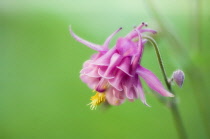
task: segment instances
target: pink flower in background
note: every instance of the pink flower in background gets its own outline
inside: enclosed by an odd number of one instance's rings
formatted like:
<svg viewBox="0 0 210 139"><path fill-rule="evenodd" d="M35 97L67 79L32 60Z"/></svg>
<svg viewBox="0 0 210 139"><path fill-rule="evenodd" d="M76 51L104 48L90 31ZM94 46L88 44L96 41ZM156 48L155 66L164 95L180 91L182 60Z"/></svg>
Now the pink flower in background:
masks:
<svg viewBox="0 0 210 139"><path fill-rule="evenodd" d="M70 33L76 40L93 49L99 52L95 54L88 60L83 64L83 68L80 72L80 76L81 80L97 93L91 98L91 104L90 102L91 109L95 109L98 105L106 101L112 105L119 105L123 103L127 99L131 101L140 98L145 105L149 106L146 101L141 82L140 80L143 79L151 89L157 92L163 96L169 97L173 97L173 94L164 89L163 85L157 77L149 70L141 66L140 64L142 56L144 45L148 40L142 39L142 34L145 32L149 32L155 34L156 31L149 29L142 29L147 25L143 23L132 31L125 37L118 38L116 44L113 48L109 49L109 44L114 35L118 33L122 28L120 28L117 30L107 38L103 45L94 44L79 37L70 28Z"/></svg>

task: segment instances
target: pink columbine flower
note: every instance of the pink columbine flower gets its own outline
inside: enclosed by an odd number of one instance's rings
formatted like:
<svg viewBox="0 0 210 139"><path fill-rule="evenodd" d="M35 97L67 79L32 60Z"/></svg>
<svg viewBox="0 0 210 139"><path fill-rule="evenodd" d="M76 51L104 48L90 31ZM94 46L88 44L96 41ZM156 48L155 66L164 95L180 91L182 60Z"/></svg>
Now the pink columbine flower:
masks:
<svg viewBox="0 0 210 139"><path fill-rule="evenodd" d="M83 68L80 72L80 76L81 80L89 86L89 88L93 89L96 94L91 97L90 105L91 109L95 109L98 105L106 101L112 105L119 105L123 103L127 99L131 101L140 98L145 105L149 106L146 101L141 82L140 80L144 80L151 89L157 92L163 96L170 97L175 96L166 90L165 90L162 84L158 78L149 70L141 66L140 64L142 56L144 44L148 41L142 38L143 33L147 32L155 34L156 31L149 29L144 29L145 26L147 26L144 22L133 30L125 37L118 38L116 45L113 48L109 49L109 44L114 35L118 33L122 28L120 28L117 30L107 38L103 45L94 44L77 36L70 28L70 32L74 39L87 46L92 49L96 50L97 52L96 54L92 55L92 57L83 64Z"/></svg>

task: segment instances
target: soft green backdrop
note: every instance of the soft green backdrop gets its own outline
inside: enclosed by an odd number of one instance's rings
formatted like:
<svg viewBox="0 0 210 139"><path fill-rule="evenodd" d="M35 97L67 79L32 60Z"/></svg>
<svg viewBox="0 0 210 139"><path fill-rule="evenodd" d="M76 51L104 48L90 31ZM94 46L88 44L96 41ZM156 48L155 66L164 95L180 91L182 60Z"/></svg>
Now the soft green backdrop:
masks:
<svg viewBox="0 0 210 139"><path fill-rule="evenodd" d="M104 1L90 0L63 0L59 1L53 0L44 1L40 0L1 0L0 3L0 139L85 139L89 138L94 139L98 138L103 139L135 139L139 138L146 139L174 139L178 138L169 109L160 103L150 90L145 86L147 101L152 107L147 107L137 100L133 103L127 102L120 106L112 107L106 111L101 110L91 111L87 105L93 93L79 78L79 72L84 61L87 60L94 51L75 41L69 34L69 25L71 25L74 31L80 36L90 41L97 43L102 44L106 37L118 28L123 26L123 29L112 42L113 46L118 36L125 36L134 26L139 24L145 20L149 25L149 27L159 31L155 38L159 45L167 72L169 77L173 71L179 68L185 71L186 75L186 79L182 89L174 86L176 92L182 117L190 139L207 139L207 133L209 125L203 123L210 123L209 100L209 68L210 53L209 40L210 36L208 27L210 20L209 12L207 5L209 4L208 0L204 0L200 3L196 1L166 0L157 1L153 3L158 11L154 12L145 0L108 0ZM151 70L163 80L156 58L153 48L148 45L145 51L142 64ZM174 38L167 37L170 33L175 34L176 39L180 42L182 47L176 47L177 41L173 42ZM164 23L160 25L157 14ZM167 27L167 32L160 26Z"/></svg>

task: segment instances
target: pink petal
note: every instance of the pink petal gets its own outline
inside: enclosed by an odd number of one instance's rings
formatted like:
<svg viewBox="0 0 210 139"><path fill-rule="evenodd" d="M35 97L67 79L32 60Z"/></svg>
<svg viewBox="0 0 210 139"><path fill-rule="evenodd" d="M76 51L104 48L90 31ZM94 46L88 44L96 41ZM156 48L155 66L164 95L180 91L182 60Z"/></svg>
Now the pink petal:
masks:
<svg viewBox="0 0 210 139"><path fill-rule="evenodd" d="M123 91L119 91L115 89L113 89L113 94L116 98L120 99L124 99L124 92Z"/></svg>
<svg viewBox="0 0 210 139"><path fill-rule="evenodd" d="M127 58L124 58L120 65L116 67L128 75L132 77L131 73L130 75L131 60L129 57L125 57Z"/></svg>
<svg viewBox="0 0 210 139"><path fill-rule="evenodd" d="M98 65L104 66L108 66L110 62L110 60L113 54L114 54L116 50L117 49L113 48L111 49L104 54L96 60L93 62L93 64Z"/></svg>
<svg viewBox="0 0 210 139"><path fill-rule="evenodd" d="M98 83L100 80L99 79L101 78L95 78L87 76L88 75L81 74L80 76L81 80L89 86L89 88L94 89L95 89L96 85L98 85Z"/></svg>
<svg viewBox="0 0 210 139"><path fill-rule="evenodd" d="M125 73L126 77L125 75L121 81L121 83L124 89L126 87L128 90L129 92L129 90L133 85L134 81L133 83L133 77L127 76Z"/></svg>
<svg viewBox="0 0 210 139"><path fill-rule="evenodd" d="M147 69L140 66L138 66L137 71L136 71L139 76L143 78L151 89L157 92L163 96L171 97L175 96L166 90L164 88L162 84L158 78L150 71Z"/></svg>
<svg viewBox="0 0 210 139"><path fill-rule="evenodd" d="M131 77L127 76L127 78L124 78L123 83L123 88L127 98L130 100L137 98L138 98L138 91L137 93L134 87L134 85L138 84L137 83L134 77ZM126 83L125 81L126 79Z"/></svg>
<svg viewBox="0 0 210 139"><path fill-rule="evenodd" d="M93 61L97 59L104 54L100 53L95 53L97 54L93 54L90 59Z"/></svg>
<svg viewBox="0 0 210 139"><path fill-rule="evenodd" d="M127 88L126 86L122 87L124 88L124 91L127 98L132 100L133 99L135 98L135 92L134 88Z"/></svg>
<svg viewBox="0 0 210 139"><path fill-rule="evenodd" d="M144 104L149 107L151 106L147 104L145 96L143 90L141 82L138 78L138 76L136 80L136 85L134 85L134 88L135 90L138 94L140 98L143 103Z"/></svg>
<svg viewBox="0 0 210 139"><path fill-rule="evenodd" d="M106 76L111 72L112 72L113 69L118 65L119 65L120 61L121 63L122 57L122 56L117 53L115 53L114 55L113 53L112 59L111 57L110 63L106 71L105 76Z"/></svg>
<svg viewBox="0 0 210 139"><path fill-rule="evenodd" d="M122 82L123 75L125 75L125 73L123 73L123 72L119 70L116 74L115 78L111 79L108 80L109 84L118 90L120 91L124 90L122 88L121 82Z"/></svg>
<svg viewBox="0 0 210 139"><path fill-rule="evenodd" d="M90 42L83 39L78 36L72 31L71 26L70 29L70 33L74 39L81 43L82 43L87 46L91 48L92 49L93 49L97 51L106 51L106 49L105 49L101 46Z"/></svg>
<svg viewBox="0 0 210 139"><path fill-rule="evenodd" d="M98 69L98 73L102 78L109 79L113 79L114 77L114 75L109 76L105 76L105 71L104 71L100 68ZM110 75L110 74L109 73L109 75Z"/></svg>
<svg viewBox="0 0 210 139"><path fill-rule="evenodd" d="M129 56L136 55L137 51L137 45L129 39L125 38L119 38L117 41L116 47L120 55L125 56Z"/></svg>
<svg viewBox="0 0 210 139"><path fill-rule="evenodd" d="M90 62L92 62L92 60L90 60L86 61L83 65L83 68L80 72L80 74L84 74L88 75L92 77L100 77L100 75L98 73L98 66L94 65Z"/></svg>
<svg viewBox="0 0 210 139"><path fill-rule="evenodd" d="M114 53L110 61L110 63L108 67L103 76L106 77L111 77L113 71L114 73L114 70L113 70L120 62L122 58L119 54L115 53ZM105 86L104 83L105 82L101 82L101 80L96 89L97 91L102 90L103 90L104 86ZM105 78L100 79L102 80Z"/></svg>
<svg viewBox="0 0 210 139"><path fill-rule="evenodd" d="M111 58L110 61L110 62L107 68L105 69L104 67L105 70L100 69L103 67L99 68L98 73L101 77L108 79L110 79L114 78L113 73L114 70L117 65L121 62L122 58L118 53L114 53Z"/></svg>
<svg viewBox="0 0 210 139"><path fill-rule="evenodd" d="M90 64L94 61L92 60L88 60L84 62L83 65L84 68L88 67L90 65L92 65Z"/></svg>
<svg viewBox="0 0 210 139"><path fill-rule="evenodd" d="M93 69L89 72L84 74L90 77L100 77L100 75L98 73L98 68L95 68Z"/></svg>
<svg viewBox="0 0 210 139"><path fill-rule="evenodd" d="M112 89L114 88L110 88L110 89L106 91L106 99L109 104L114 105L118 105L122 104L125 100L125 97L122 97L122 99L120 99L114 96L116 95L115 90Z"/></svg>
<svg viewBox="0 0 210 139"><path fill-rule="evenodd" d="M83 68L80 72L80 74L84 74L88 73L92 71L92 68L88 67Z"/></svg>

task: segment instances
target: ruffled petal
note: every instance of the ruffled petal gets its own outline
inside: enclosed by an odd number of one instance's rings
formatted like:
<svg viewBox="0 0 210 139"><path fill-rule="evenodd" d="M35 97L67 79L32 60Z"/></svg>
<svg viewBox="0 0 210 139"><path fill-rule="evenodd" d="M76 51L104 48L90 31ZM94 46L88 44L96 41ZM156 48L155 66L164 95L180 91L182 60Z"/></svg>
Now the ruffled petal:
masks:
<svg viewBox="0 0 210 139"><path fill-rule="evenodd" d="M83 68L85 68L89 66L89 64L90 66L93 61L94 60L92 60L88 60L83 63Z"/></svg>
<svg viewBox="0 0 210 139"><path fill-rule="evenodd" d="M149 87L153 90L157 92L163 96L171 97L175 96L173 94L164 89L164 88L162 84L158 78L149 70L140 66L139 65L136 71L138 75L144 79Z"/></svg>
<svg viewBox="0 0 210 139"><path fill-rule="evenodd" d="M125 94L128 99L133 100L136 96L136 95L135 91L133 87L129 88L128 88L125 86L123 87L124 89Z"/></svg>
<svg viewBox="0 0 210 139"><path fill-rule="evenodd" d="M84 74L89 76L92 77L100 77L100 75L98 73L98 66L94 65L90 62L92 62L92 60L90 60L86 61L83 65L83 69L80 71L80 74Z"/></svg>
<svg viewBox="0 0 210 139"><path fill-rule="evenodd" d="M87 84L89 88L94 89L95 89L95 87L99 84L97 83L101 80L98 80L101 78L95 78L87 76L88 75L81 74L80 77L83 82Z"/></svg>
<svg viewBox="0 0 210 139"><path fill-rule="evenodd" d="M109 66L110 62L110 60L113 54L114 54L116 50L117 49L113 48L111 49L96 60L93 62L93 64L98 65L105 66Z"/></svg>
<svg viewBox="0 0 210 139"><path fill-rule="evenodd" d="M132 99L135 99L139 97L138 95L138 91L137 93L134 87L137 83L135 79L135 77L131 77L127 76L127 77L123 79L123 84L122 82L123 86L123 89L127 98L132 101L134 100Z"/></svg>
<svg viewBox="0 0 210 139"><path fill-rule="evenodd" d="M120 99L124 99L125 97L124 92L123 91L119 91L115 89L113 89L113 94L116 98Z"/></svg>
<svg viewBox="0 0 210 139"><path fill-rule="evenodd" d="M111 57L110 63L107 69L102 77L111 77L112 73L113 73L116 66L120 63L122 58L119 54L115 53L114 55L113 53L112 59ZM104 90L104 89L105 83L104 85L105 82L100 81L96 89L98 91ZM100 79L102 80L105 78Z"/></svg>
<svg viewBox="0 0 210 139"><path fill-rule="evenodd" d="M136 81L136 85L135 83L134 88L136 92L140 98L143 103L144 104L149 107L151 106L147 104L145 96L143 90L141 82L138 77L137 75Z"/></svg>
<svg viewBox="0 0 210 139"><path fill-rule="evenodd" d="M114 77L114 75L110 74L105 76L105 72L107 71L105 71L100 68L98 69L98 73L102 78L109 79L113 79Z"/></svg>
<svg viewBox="0 0 210 139"><path fill-rule="evenodd" d="M95 77L96 78L101 76L98 74L98 68L95 68L93 69L89 72L84 74L90 77Z"/></svg>
<svg viewBox="0 0 210 139"><path fill-rule="evenodd" d="M117 97L116 96L116 90L115 90L112 88L110 88L110 89L106 91L106 99L109 104L114 105L118 105L122 104L125 100L125 97L123 95L119 97L122 97L122 99L120 99Z"/></svg>
<svg viewBox="0 0 210 139"><path fill-rule="evenodd" d="M125 56L129 56L136 55L137 51L137 47L136 43L132 42L130 39L124 38L119 38L117 41L116 47L120 55Z"/></svg>
<svg viewBox="0 0 210 139"><path fill-rule="evenodd" d="M106 76L111 72L112 72L113 69L118 66L122 59L122 56L116 53L114 55L113 53L112 59L111 57L110 63L105 73L105 77Z"/></svg>
<svg viewBox="0 0 210 139"><path fill-rule="evenodd" d="M102 53L95 53L97 54L93 54L90 59L93 61L94 61L99 58L99 57L103 55Z"/></svg>
<svg viewBox="0 0 210 139"><path fill-rule="evenodd" d="M125 74L124 72L123 74L123 72L119 70L116 74L115 78L111 79L108 80L109 84L118 90L120 91L124 90L122 88L121 81L122 83L122 79Z"/></svg>
<svg viewBox="0 0 210 139"><path fill-rule="evenodd" d="M131 58L129 57L125 57L127 58L124 58L119 66L116 67L128 75L132 77L132 75L130 73L131 62Z"/></svg>
<svg viewBox="0 0 210 139"><path fill-rule="evenodd" d="M75 34L72 30L70 26L70 33L74 39L81 43L82 43L92 49L93 49L97 51L108 51L101 46L96 44L95 44L83 39Z"/></svg>

